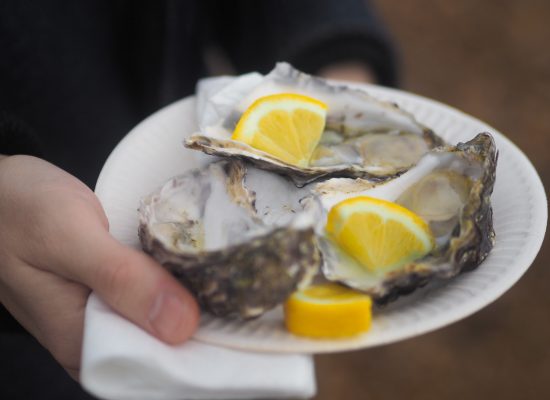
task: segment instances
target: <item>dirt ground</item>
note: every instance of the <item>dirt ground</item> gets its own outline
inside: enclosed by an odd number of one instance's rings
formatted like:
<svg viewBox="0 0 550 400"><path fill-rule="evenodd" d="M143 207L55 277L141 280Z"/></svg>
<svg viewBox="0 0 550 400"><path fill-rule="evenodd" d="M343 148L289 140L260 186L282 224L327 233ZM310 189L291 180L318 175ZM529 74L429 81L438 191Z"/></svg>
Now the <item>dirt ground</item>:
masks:
<svg viewBox="0 0 550 400"><path fill-rule="evenodd" d="M379 11L389 26L400 48L403 75L402 88L447 103L483 120L505 134L525 152L538 171L546 187L550 187L550 36L550 2L542 0L515 1L511 0L430 0L418 1L376 0ZM436 399L550 399L550 250L546 241L539 255L527 273L512 289L490 306L468 318L436 332L395 344L356 352L317 356L316 361L319 390L315 400L350 399L384 400L389 399L425 400Z"/></svg>

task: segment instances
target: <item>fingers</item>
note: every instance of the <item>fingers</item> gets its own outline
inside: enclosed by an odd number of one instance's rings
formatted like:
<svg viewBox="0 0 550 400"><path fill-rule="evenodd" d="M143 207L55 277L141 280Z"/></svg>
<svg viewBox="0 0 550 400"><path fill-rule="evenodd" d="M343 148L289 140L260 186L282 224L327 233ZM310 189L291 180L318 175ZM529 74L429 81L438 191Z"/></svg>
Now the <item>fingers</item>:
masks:
<svg viewBox="0 0 550 400"><path fill-rule="evenodd" d="M181 343L190 337L197 328L199 317L199 310L195 300L185 288L168 272L151 258L143 253L120 244L101 227L97 226L85 233L86 240L73 241L74 249L69 253L65 253L65 273L78 281L82 282L91 288L114 309L128 319L162 340L170 344Z"/></svg>
<svg viewBox="0 0 550 400"><path fill-rule="evenodd" d="M115 242L104 244L104 258L90 275L88 282L95 291L115 309L128 318L166 342L172 344L181 343L193 334L198 324L199 316L198 306L192 296L164 269L151 258L140 252L125 247Z"/></svg>
<svg viewBox="0 0 550 400"><path fill-rule="evenodd" d="M197 304L190 294L163 267L141 252L121 245L108 233L105 215L95 195L81 182L56 167L41 160L30 157L11 157L2 161L3 167L0 171L0 225L0 260L17 259L28 265L88 287L95 291L114 309L128 319L159 338L171 344L180 343L189 337L197 327L199 314Z"/></svg>
<svg viewBox="0 0 550 400"><path fill-rule="evenodd" d="M63 367L67 369L78 369L80 364L84 310L89 291L86 287L66 280L49 272L43 271L21 262L11 263L10 268L4 268L3 275L3 280L0 284L1 301L9 311L44 347L48 349Z"/></svg>
<svg viewBox="0 0 550 400"><path fill-rule="evenodd" d="M319 71L319 75L329 79L350 81L357 82L376 82L376 77L372 69L365 63L358 61L350 61L344 62L334 63L324 67Z"/></svg>

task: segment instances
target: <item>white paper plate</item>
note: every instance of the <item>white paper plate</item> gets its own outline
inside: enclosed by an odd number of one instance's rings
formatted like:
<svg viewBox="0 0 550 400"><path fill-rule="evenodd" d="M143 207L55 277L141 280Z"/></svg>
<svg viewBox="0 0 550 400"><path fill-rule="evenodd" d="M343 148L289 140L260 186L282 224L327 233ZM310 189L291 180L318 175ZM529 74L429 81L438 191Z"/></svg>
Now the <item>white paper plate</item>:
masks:
<svg viewBox="0 0 550 400"><path fill-rule="evenodd" d="M375 313L372 329L364 335L344 340L310 340L294 336L283 329L281 309L277 309L256 320L244 323L203 315L199 329L195 336L196 340L227 347L258 351L306 353L332 352L362 348L394 342L431 331L459 320L479 310L499 297L516 282L532 263L542 243L547 221L547 202L542 184L534 168L525 156L515 145L494 129L480 121L445 105L413 94L366 84L365 89L380 98L393 101L414 114L419 121L434 129L438 134L451 143L468 140L481 131L489 131L495 138L500 153L495 189L492 197L497 243L486 261L475 271L464 274L449 282L433 284L399 300L385 309ZM187 98L162 109L141 123L122 140L109 157L98 179L96 191L107 213L112 234L123 243L139 248L137 210L139 199L154 190L169 178L208 161L208 156L183 148L183 138L196 130L193 98Z"/></svg>

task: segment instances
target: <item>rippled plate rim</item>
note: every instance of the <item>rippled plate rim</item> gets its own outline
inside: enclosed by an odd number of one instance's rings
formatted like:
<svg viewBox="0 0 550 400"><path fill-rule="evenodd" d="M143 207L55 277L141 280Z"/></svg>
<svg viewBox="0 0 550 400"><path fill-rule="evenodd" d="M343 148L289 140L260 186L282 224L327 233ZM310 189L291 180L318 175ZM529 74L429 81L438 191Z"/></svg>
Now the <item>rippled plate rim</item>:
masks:
<svg viewBox="0 0 550 400"><path fill-rule="evenodd" d="M440 132L446 140L452 135L448 129L460 129L460 125L471 129L475 126L478 131L489 131L495 138L500 153L499 166L497 170L497 185L502 184L502 169L514 163L518 169L514 169L527 189L518 195L526 195L525 202L531 223L526 239L527 246L521 249L514 249L514 256L508 256L508 263L513 262L514 268L509 267L505 274L496 274L494 283L484 288L467 287L461 284L472 280L472 276L484 274L483 264L476 270L462 275L440 288L421 289L403 300L389 312L377 314L373 321L373 329L366 334L349 339L333 340L313 340L294 336L284 330L279 309L255 321L243 323L202 315L201 326L193 338L199 341L237 349L270 352L319 353L352 350L396 342L438 329L469 316L494 301L515 284L532 263L542 244L547 222L547 203L543 185L534 167L520 149L501 133L480 120L442 103L408 92L372 85L353 85L362 87L379 98L396 102L403 108L414 112L419 120L429 126L434 124L433 118L456 120L460 122ZM147 193L177 173L189 163L175 158L172 163L164 163L162 152L175 151L165 146L181 145L185 133L191 133L194 122L194 97L189 97L163 108L143 121L122 139L108 158L99 176L95 190L104 207L110 222L111 234L124 243L138 248L136 224L137 218L136 210L140 196L129 198L131 190L131 186L139 180L141 196ZM137 176L131 162L136 162L136 157L153 161L152 168ZM198 166L207 161L206 157L192 152L185 155L193 158L191 163ZM453 301L452 290L462 295L455 296L454 301L467 297L467 301L458 306ZM442 301L438 295L451 300L441 309ZM495 251L499 248L498 230ZM130 211L128 203L136 205ZM484 264L490 264L492 254ZM499 222L495 213L495 226ZM189 126L184 133L185 124ZM505 263L504 258L499 264Z"/></svg>

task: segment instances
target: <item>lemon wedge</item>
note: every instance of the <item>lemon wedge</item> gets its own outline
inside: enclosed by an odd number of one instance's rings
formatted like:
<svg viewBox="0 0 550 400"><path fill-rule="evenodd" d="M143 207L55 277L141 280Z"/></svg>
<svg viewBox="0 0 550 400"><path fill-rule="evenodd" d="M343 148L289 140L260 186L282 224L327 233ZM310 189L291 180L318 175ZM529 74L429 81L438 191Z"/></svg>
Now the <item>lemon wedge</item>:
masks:
<svg viewBox="0 0 550 400"><path fill-rule="evenodd" d="M232 135L232 139L243 142L289 164L301 167L307 166L312 154L320 140L325 125L327 106L319 100L303 95L288 93L282 93L259 98L247 109L240 119Z"/></svg>
<svg viewBox="0 0 550 400"><path fill-rule="evenodd" d="M393 268L422 257L431 251L434 246L434 238L427 223L419 216L405 208L394 203L364 196L360 196L345 200L335 205L328 213L326 230L331 238L345 251L371 272Z"/></svg>
<svg viewBox="0 0 550 400"><path fill-rule="evenodd" d="M371 323L371 314L372 302L370 297L364 294L334 283L311 286L301 291L293 293L286 302L284 307L285 315L285 325L290 332L296 335L318 338L336 338L353 336L369 330Z"/></svg>

